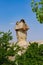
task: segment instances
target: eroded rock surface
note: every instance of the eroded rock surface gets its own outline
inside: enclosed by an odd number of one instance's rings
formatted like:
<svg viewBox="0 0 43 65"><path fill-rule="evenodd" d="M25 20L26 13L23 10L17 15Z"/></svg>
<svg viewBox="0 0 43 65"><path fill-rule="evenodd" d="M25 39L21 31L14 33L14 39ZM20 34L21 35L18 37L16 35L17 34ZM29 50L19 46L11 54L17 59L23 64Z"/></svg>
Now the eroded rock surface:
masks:
<svg viewBox="0 0 43 65"><path fill-rule="evenodd" d="M17 38L18 44L21 48L22 47L26 48L28 45L27 40L26 42L27 36L27 32L29 28L26 23L22 18L19 23L18 21L16 24L16 25L15 29Z"/></svg>

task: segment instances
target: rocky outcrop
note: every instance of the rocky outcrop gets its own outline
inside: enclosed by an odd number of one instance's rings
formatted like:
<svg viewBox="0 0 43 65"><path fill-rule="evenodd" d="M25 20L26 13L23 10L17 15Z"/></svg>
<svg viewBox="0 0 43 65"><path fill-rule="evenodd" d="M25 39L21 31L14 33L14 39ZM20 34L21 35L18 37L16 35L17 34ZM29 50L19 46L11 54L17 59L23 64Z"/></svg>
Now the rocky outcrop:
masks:
<svg viewBox="0 0 43 65"><path fill-rule="evenodd" d="M28 45L26 40L27 38L27 32L29 28L26 23L22 18L20 21L21 22L17 22L15 28L17 38L18 44L20 47L27 47L27 45Z"/></svg>

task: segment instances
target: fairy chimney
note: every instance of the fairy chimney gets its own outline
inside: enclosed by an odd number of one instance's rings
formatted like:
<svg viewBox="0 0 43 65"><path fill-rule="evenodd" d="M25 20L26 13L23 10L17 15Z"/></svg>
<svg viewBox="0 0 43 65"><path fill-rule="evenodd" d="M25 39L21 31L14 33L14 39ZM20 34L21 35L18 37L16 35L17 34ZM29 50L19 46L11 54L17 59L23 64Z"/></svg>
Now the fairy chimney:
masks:
<svg viewBox="0 0 43 65"><path fill-rule="evenodd" d="M18 21L16 24L15 30L16 32L17 40L20 47L22 45L23 47L23 44L27 44L26 40L27 38L27 32L29 28L24 20L25 19L21 19L19 23Z"/></svg>
<svg viewBox="0 0 43 65"><path fill-rule="evenodd" d="M19 23L18 21L16 24L15 30L16 32L18 42L19 41L28 39L27 38L27 30L29 29L27 25L23 19L21 19Z"/></svg>

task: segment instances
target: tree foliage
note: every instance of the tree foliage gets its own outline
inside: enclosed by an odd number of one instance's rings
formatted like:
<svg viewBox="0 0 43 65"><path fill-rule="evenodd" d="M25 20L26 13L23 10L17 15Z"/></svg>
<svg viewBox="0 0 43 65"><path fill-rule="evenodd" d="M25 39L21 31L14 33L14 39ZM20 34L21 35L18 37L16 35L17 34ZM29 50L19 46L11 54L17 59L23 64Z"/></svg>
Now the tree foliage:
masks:
<svg viewBox="0 0 43 65"><path fill-rule="evenodd" d="M36 13L36 17L39 22L42 23L43 23L43 0L38 1L36 0L37 1L33 0L32 1L31 3L32 11Z"/></svg>
<svg viewBox="0 0 43 65"><path fill-rule="evenodd" d="M39 46L38 47L38 43L34 42L35 43L30 44L30 47L29 45L25 53L20 56L18 55L16 58L16 62L17 60L18 65L43 65L43 44Z"/></svg>
<svg viewBox="0 0 43 65"><path fill-rule="evenodd" d="M30 45L28 46L26 51L24 51L26 52L21 55L18 54L18 51L21 50L19 46L16 45L17 43L15 45L13 44L11 45L9 41L12 40L11 32L9 31L5 33L4 32L0 32L0 65L43 65L43 44L38 45L38 43L34 42L35 43L30 43ZM12 57L15 56L15 57L14 61L9 60L8 57L10 57L11 55ZM16 48L16 49L15 50L15 48Z"/></svg>
<svg viewBox="0 0 43 65"><path fill-rule="evenodd" d="M8 56L10 56L14 55L14 51L12 46L10 46L10 42L8 41L12 40L12 38L10 30L8 32L4 33L5 32L0 32L0 65L12 65L12 63L8 58Z"/></svg>

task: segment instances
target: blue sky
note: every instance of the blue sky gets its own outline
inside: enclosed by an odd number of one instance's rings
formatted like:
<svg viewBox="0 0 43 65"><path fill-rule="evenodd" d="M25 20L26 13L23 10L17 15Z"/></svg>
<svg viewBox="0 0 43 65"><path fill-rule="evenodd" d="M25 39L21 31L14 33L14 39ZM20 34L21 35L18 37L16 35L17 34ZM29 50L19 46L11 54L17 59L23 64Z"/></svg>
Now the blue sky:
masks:
<svg viewBox="0 0 43 65"><path fill-rule="evenodd" d="M0 31L5 31L5 32L9 30L9 28L12 32L14 42L15 40L16 42L16 33L14 29L16 22L17 21L21 21L19 20L23 18L26 22L30 28L31 29L27 31L29 32L26 33L28 33L27 38L28 41L34 41L39 40L43 40L43 24L40 24L37 20L35 15L36 14L32 12L31 7L31 0L0 0Z"/></svg>

